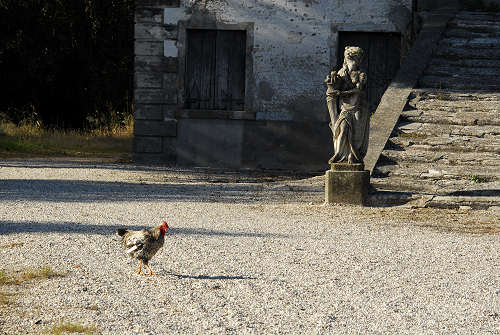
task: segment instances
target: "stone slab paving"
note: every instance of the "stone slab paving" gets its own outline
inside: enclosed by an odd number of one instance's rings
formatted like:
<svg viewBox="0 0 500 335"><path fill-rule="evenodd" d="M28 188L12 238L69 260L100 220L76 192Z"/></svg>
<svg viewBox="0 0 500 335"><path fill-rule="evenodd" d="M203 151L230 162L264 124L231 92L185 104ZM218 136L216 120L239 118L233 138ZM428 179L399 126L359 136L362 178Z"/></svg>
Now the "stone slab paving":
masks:
<svg viewBox="0 0 500 335"><path fill-rule="evenodd" d="M341 206L322 206L322 176L305 178L284 174L240 174L227 171L186 170L104 163L30 160L32 161L0 161L0 270L10 275L45 265L65 275L56 278L0 287L16 294L13 303L0 307L0 334L39 334L52 325L62 321L95 326L98 334L456 334L500 334L500 209L495 207L487 211L449 210L403 207L380 208ZM121 226L140 228L157 224L164 219L171 225L164 247L149 264L159 275L151 278L134 274L136 263L124 255L114 231Z"/></svg>

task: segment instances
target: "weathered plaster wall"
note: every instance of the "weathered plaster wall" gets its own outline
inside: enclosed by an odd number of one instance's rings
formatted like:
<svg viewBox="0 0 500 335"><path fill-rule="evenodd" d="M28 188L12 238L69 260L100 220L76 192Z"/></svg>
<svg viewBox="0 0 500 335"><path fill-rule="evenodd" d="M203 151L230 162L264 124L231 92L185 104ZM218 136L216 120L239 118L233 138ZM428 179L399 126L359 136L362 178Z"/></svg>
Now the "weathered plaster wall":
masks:
<svg viewBox="0 0 500 335"><path fill-rule="evenodd" d="M219 165L278 168L287 166L286 162L305 168L327 163L331 144L328 123L329 119L324 98L324 78L336 64L338 30L405 32L411 19L411 0L155 0L136 0L136 136L135 147L136 157L142 160L165 161L209 165L211 152L222 142L228 157L216 155ZM252 44L248 55L251 66L247 67L246 110L255 113L255 121L230 121L176 119L176 112L182 99L182 70L178 68L185 43L185 29L191 26L204 26L211 27L222 25L238 25L251 28ZM195 147L196 136L206 139L202 147ZM212 144L206 142L208 134L212 135ZM234 143L228 142L233 137Z"/></svg>
<svg viewBox="0 0 500 335"><path fill-rule="evenodd" d="M227 23L254 22L253 81L249 88L253 95L254 106L247 106L255 111L258 120L269 120L326 121L327 114L322 97L324 93L323 77L328 73L336 60L336 29L332 32L331 27L356 30L404 31L411 18L411 0L388 0L384 1L361 0L181 0L181 8L185 9L183 20L192 20L193 16L202 15L211 17L218 22ZM166 9L165 20L171 22L179 19L179 12Z"/></svg>

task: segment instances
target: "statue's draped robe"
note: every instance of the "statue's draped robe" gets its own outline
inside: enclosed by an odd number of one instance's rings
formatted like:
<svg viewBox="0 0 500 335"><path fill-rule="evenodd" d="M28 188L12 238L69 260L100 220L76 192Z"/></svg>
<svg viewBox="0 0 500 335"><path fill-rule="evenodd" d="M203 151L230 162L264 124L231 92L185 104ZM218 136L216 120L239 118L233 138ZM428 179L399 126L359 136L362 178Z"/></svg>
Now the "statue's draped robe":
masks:
<svg viewBox="0 0 500 335"><path fill-rule="evenodd" d="M368 133L369 113L366 107L364 96L364 91L366 84L366 75L359 71L349 71L345 65L333 78L333 85L328 87L327 96L327 100L331 118L331 122L330 126L332 130L334 142L334 154L329 163L362 163L367 150L368 142ZM336 98L330 93L337 89L342 93Z"/></svg>

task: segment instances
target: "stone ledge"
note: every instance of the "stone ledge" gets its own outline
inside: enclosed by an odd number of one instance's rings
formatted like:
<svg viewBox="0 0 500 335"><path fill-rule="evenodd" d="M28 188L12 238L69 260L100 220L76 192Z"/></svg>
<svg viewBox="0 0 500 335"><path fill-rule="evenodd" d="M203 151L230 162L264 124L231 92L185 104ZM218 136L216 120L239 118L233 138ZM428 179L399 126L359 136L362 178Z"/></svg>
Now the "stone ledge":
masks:
<svg viewBox="0 0 500 335"><path fill-rule="evenodd" d="M135 88L143 88L147 89L152 88L162 88L163 86L163 77L161 73L143 72L136 72L134 77L135 83Z"/></svg>
<svg viewBox="0 0 500 335"><path fill-rule="evenodd" d="M153 24L160 25L163 23L163 19L164 9L162 8L156 8L140 7L135 9L135 18L136 28L138 23L144 24Z"/></svg>
<svg viewBox="0 0 500 335"><path fill-rule="evenodd" d="M176 73L178 70L178 58L176 57L155 56L141 55L136 55L134 65L137 72L151 72L172 73Z"/></svg>
<svg viewBox="0 0 500 335"><path fill-rule="evenodd" d="M137 152L133 154L133 160L135 163L154 164L161 164L162 167L169 166L175 166L176 164L176 160L175 156L167 155L169 154L159 153L137 153Z"/></svg>
<svg viewBox="0 0 500 335"><path fill-rule="evenodd" d="M157 41L140 41L136 40L134 44L135 55L140 56L163 56L164 52L164 43L163 41L159 42Z"/></svg>
<svg viewBox="0 0 500 335"><path fill-rule="evenodd" d="M162 105L160 104L136 104L135 107L134 116L136 120L163 120L163 116Z"/></svg>
<svg viewBox="0 0 500 335"><path fill-rule="evenodd" d="M177 136L177 120L166 120L162 121L146 120L136 120L134 127L134 136L150 136L173 137Z"/></svg>
<svg viewBox="0 0 500 335"><path fill-rule="evenodd" d="M350 164L352 163L332 163L330 164L332 172L333 171L363 171L364 169L364 164L362 163Z"/></svg>
<svg viewBox="0 0 500 335"><path fill-rule="evenodd" d="M161 89L149 88L148 89L144 88L136 88L134 94L134 99L136 103L151 104L177 104L177 97L176 92L172 92L172 90Z"/></svg>
<svg viewBox="0 0 500 335"><path fill-rule="evenodd" d="M183 109L176 112L176 118L183 119L214 119L237 120L255 120L256 116L255 112L243 111L238 111L216 110L199 110L187 109Z"/></svg>
<svg viewBox="0 0 500 335"><path fill-rule="evenodd" d="M161 153L162 151L162 137L155 137L149 136L145 137L141 136L135 136L134 139L134 152L137 153Z"/></svg>
<svg viewBox="0 0 500 335"><path fill-rule="evenodd" d="M177 29L172 30L165 26L159 24L153 23L141 23L135 23L135 37L136 41L151 41L162 42L167 39L177 39Z"/></svg>
<svg viewBox="0 0 500 335"><path fill-rule="evenodd" d="M170 8L168 7L175 8L180 7L180 0L140 0L135 3L136 8L154 7L157 8Z"/></svg>

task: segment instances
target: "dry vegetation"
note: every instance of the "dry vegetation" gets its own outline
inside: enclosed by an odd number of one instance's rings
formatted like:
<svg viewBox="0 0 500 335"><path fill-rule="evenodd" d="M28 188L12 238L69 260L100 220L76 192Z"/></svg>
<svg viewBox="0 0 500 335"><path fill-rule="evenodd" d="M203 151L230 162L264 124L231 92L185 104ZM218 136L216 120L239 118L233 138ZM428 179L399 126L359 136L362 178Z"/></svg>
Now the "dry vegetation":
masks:
<svg viewBox="0 0 500 335"><path fill-rule="evenodd" d="M38 269L29 269L22 272L21 273L18 280L24 281L37 280L49 279L57 277L61 277L65 275L64 274L53 271L49 266L44 266Z"/></svg>
<svg viewBox="0 0 500 335"><path fill-rule="evenodd" d="M86 334L90 335L95 333L97 328L93 327L85 326L82 325L69 322L61 322L61 323L54 325L50 328L45 331L45 333L56 335L60 335L68 333L77 333Z"/></svg>
<svg viewBox="0 0 500 335"><path fill-rule="evenodd" d="M11 304L14 300L14 294L6 291L7 286L15 285L19 285L29 281L49 279L57 277L61 277L65 274L53 271L49 266L44 266L37 269L27 269L15 275L9 275L3 271L0 270L0 305L7 305Z"/></svg>
<svg viewBox="0 0 500 335"><path fill-rule="evenodd" d="M129 117L126 123L99 129L83 131L77 130L62 130L46 129L36 122L24 122L18 126L8 122L0 122L0 158L54 156L81 157L116 157L122 160L130 159L132 149L133 129L133 117Z"/></svg>
<svg viewBox="0 0 500 335"><path fill-rule="evenodd" d="M36 280L44 280L64 276L64 274L53 271L49 266L45 266L35 269L26 269L14 275L9 275L3 271L0 271L0 305L4 308L15 303L15 294L8 291L10 287L7 286L19 285L28 282L32 282ZM45 330L44 333L58 335L69 333L78 333L90 335L96 333L96 328L69 322L61 322ZM3 310L0 307L0 312Z"/></svg>
<svg viewBox="0 0 500 335"><path fill-rule="evenodd" d="M5 249L9 248L20 247L24 245L24 243L20 242L16 243L11 243L6 245L2 245L1 244L0 249Z"/></svg>

